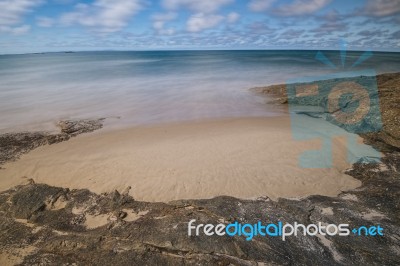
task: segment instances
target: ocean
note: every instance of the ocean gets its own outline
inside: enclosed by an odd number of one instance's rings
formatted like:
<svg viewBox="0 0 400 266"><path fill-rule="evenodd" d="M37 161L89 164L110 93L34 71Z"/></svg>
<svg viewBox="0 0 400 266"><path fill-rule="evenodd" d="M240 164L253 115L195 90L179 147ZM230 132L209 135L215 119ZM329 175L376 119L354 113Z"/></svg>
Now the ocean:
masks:
<svg viewBox="0 0 400 266"><path fill-rule="evenodd" d="M114 126L126 127L130 126L212 118L262 116L275 116L284 112L283 108L265 104L265 99L256 96L248 90L252 87L283 83L293 79L308 77L311 81L325 75L335 73L351 76L352 72L363 69L373 69L377 73L400 72L400 53L373 52L373 56L355 68L350 67L364 52L347 52L346 61L343 67L339 51L324 51L325 56L338 68L334 69L315 59L318 51L125 51L97 52L51 53L0 56L0 133L25 130L53 130L55 122L61 119L73 119L106 117L115 121Z"/></svg>

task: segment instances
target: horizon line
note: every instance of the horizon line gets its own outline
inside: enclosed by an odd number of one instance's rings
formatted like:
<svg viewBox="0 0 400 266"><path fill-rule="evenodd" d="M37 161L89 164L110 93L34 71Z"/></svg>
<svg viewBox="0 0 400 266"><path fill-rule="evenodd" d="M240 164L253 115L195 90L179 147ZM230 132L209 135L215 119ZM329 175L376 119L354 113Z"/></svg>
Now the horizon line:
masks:
<svg viewBox="0 0 400 266"><path fill-rule="evenodd" d="M90 50L69 50L47 51L32 52L12 53L1 53L0 56L9 55L21 55L40 54L63 53L74 53L95 52L151 52L174 51L178 52L181 51L339 51L342 49L298 49L276 49L278 48L272 49L249 49L251 48L241 49L236 48L234 49L218 49L214 48L210 49L195 49L191 48L189 49L126 49L128 50L120 49L122 50L116 49L112 49ZM352 49L348 49L345 51L352 52L367 52L365 51L384 53L400 53L400 48L398 51L388 50L372 50L364 49L366 50Z"/></svg>

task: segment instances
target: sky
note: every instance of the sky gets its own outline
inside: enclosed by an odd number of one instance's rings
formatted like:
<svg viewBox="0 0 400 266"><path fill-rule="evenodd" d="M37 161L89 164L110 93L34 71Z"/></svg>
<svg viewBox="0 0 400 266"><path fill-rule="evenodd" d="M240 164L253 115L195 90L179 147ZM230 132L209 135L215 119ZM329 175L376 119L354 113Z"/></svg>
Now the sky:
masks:
<svg viewBox="0 0 400 266"><path fill-rule="evenodd" d="M340 41L346 41L349 50L400 51L400 0L229 0L48 0L0 0L0 54L61 51L112 50L219 49L338 49Z"/></svg>

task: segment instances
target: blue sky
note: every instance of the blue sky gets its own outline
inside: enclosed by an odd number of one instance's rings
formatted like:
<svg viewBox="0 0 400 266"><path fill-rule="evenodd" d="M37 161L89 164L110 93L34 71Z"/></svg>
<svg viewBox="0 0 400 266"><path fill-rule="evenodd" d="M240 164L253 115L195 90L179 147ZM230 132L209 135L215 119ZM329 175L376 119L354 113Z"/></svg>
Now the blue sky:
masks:
<svg viewBox="0 0 400 266"><path fill-rule="evenodd" d="M0 0L0 53L17 53L76 50L148 50L171 49L338 49L340 40L346 40L349 49L366 50L400 51L400 0L259 0L159 0L155 1L145 0Z"/></svg>

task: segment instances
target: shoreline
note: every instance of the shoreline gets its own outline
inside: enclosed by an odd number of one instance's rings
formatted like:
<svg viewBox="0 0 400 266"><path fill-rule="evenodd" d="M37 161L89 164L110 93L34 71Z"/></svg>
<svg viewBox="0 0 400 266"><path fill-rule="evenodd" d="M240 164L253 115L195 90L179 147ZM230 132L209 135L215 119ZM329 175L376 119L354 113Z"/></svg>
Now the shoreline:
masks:
<svg viewBox="0 0 400 266"><path fill-rule="evenodd" d="M297 157L302 151L319 147L319 141L299 142L292 140L289 115L280 117L216 119L201 121L146 126L108 131L97 131L74 138L66 142L42 146L21 157L18 161L4 164L0 176L0 189L4 190L21 183L21 177L32 179L36 182L76 189L89 189L96 193L123 191L131 186L130 194L134 199L155 202L160 201L167 202L173 200L211 198L224 195L248 199L266 196L275 199L282 197L290 198L307 196L317 194L336 197L341 191L358 187L361 183L343 173L352 165L346 162L346 143L343 139L335 143L336 157L336 166L329 169L304 169L297 165ZM315 123L312 119L303 116L304 123ZM328 129L329 123L323 121Z"/></svg>
<svg viewBox="0 0 400 266"><path fill-rule="evenodd" d="M264 263L277 265L286 264L289 258L300 264L337 265L366 264L392 265L398 263L400 254L399 228L400 222L400 158L399 147L387 145L380 165L356 163L345 173L362 183L360 187L341 192L338 196L322 196L314 195L298 199L279 198L275 200L265 197L248 200L222 196L209 199L179 200L166 203L150 203L137 200L125 191L97 194L85 189L68 189L36 183L32 180L25 180L25 184L13 187L0 193L0 225L2 232L0 236L0 262L29 265L42 263L53 264L77 262L100 264L112 260L120 263L141 264L145 263L178 265L197 264L211 264L258 265ZM386 234L382 237L358 237L351 235L347 237L320 236L314 237L300 235L285 242L274 239L257 236L250 242L241 237L187 237L187 222L194 218L199 223L228 223L236 221L252 223L262 220L273 222L280 220L289 223L299 222L305 224L317 223L334 224L346 223L355 228L379 224ZM392 104L399 103L399 99L391 96L399 92L395 88L380 88L384 111L390 110ZM368 137L366 141L376 147L382 147L385 135ZM384 122L388 121L391 128L396 129L396 113L384 114ZM55 147L87 136L83 135L67 142L43 147Z"/></svg>
<svg viewBox="0 0 400 266"><path fill-rule="evenodd" d="M205 119L154 124L121 128L105 127L111 123L105 119L68 121L61 128L61 134L41 133L32 133L34 142L14 158L8 154L0 163L12 160L1 167L0 191L21 184L21 177L56 186L79 189L89 189L96 193L108 193L114 190L122 191L132 187L130 195L140 200L156 202L161 201L167 202L173 200L211 198L222 195L248 199L266 196L273 199L306 197L312 195L336 196L343 190L353 189L362 184L344 174L353 165L346 162L345 153L347 143L341 138L334 143L335 168L316 170L303 169L295 164L301 151L319 149L321 144L317 141L294 142L290 126L290 114L267 117L240 117ZM384 130L394 122L388 122L385 93L387 89L386 83L392 84L400 76L399 72L377 75L378 85L383 108ZM285 91L285 84L250 89L258 94L272 96L274 102L285 108L288 98ZM330 123L316 117L314 113L310 115L302 111L303 124L314 128L314 122L318 124L325 123L323 130L335 130ZM381 143L385 141L372 134L361 134L365 142L379 148L393 149L391 140L389 147ZM86 132L94 132L57 145L44 145L59 143ZM25 138L30 142L29 133L16 133L17 138ZM249 176L250 186L241 180L243 176ZM285 143L283 150L276 143ZM279 158L290 157L284 163ZM360 159L367 154L358 154ZM85 160L76 160L82 155ZM283 182L285 189L281 189L282 185L279 181ZM215 148L215 152L210 152L210 148ZM29 152L19 160L19 156ZM73 129L64 128L67 124ZM234 155L237 150L243 153ZM313 106L317 103L306 103ZM218 185L213 184L219 179ZM319 181L316 176L322 176ZM232 186L225 185L234 182ZM156 187L161 187L157 192ZM111 182L109 176L113 177Z"/></svg>

